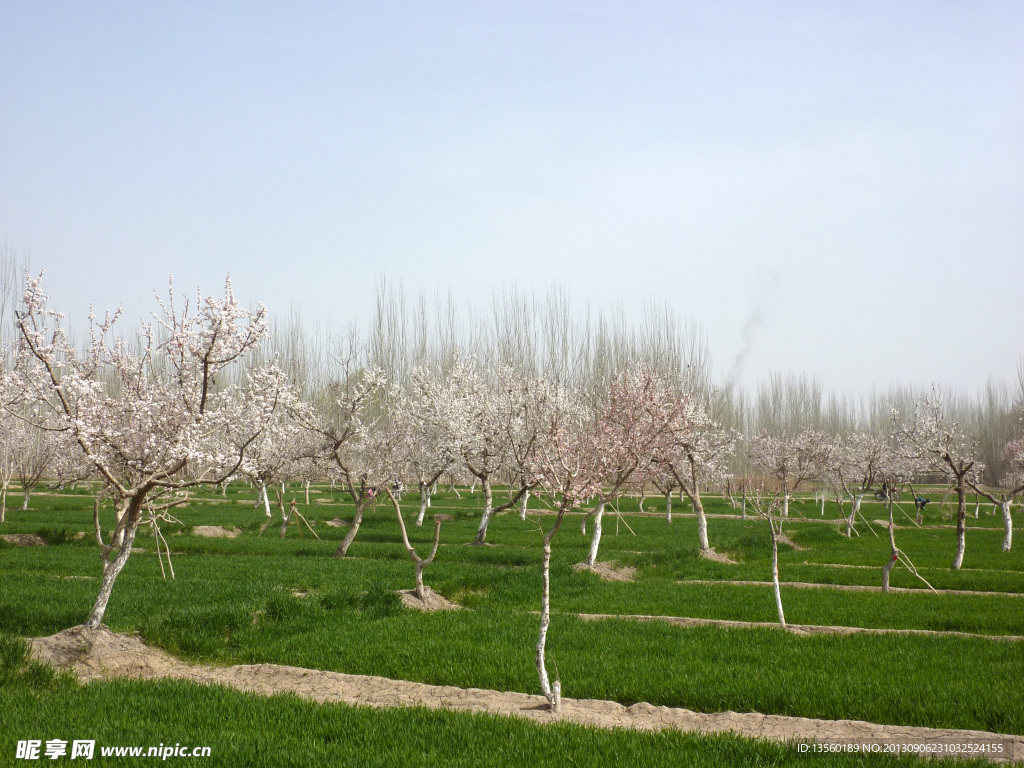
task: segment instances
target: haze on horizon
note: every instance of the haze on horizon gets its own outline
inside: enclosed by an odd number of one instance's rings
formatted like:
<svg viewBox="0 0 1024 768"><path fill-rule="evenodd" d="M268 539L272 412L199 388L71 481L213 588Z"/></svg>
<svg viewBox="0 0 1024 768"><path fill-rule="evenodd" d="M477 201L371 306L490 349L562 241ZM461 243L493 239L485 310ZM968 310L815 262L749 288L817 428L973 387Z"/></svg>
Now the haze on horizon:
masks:
<svg viewBox="0 0 1024 768"><path fill-rule="evenodd" d="M511 286L536 295L561 285L579 306L621 310L634 319L650 301L703 325L720 378L742 360L741 382L749 386L781 369L818 376L827 389L865 392L895 383L940 383L977 392L989 378L1015 379L1024 343L1024 5L1007 2L721 3L325 3L7 3L0 11L0 240L45 270L44 288L73 327L84 327L90 302L99 311L125 304L125 325L149 314L170 273L182 290L216 292L229 272L239 298L261 301L279 318L298 307L310 325L321 319L336 328L371 317L377 284L384 278L431 297L451 291L460 305L486 309L493 293Z"/></svg>

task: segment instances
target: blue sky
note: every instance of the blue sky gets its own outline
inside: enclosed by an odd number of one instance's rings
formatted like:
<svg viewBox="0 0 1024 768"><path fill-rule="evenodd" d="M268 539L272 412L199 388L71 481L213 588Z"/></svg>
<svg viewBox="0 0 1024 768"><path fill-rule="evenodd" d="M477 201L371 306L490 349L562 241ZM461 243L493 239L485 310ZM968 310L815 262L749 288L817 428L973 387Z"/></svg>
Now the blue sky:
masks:
<svg viewBox="0 0 1024 768"><path fill-rule="evenodd" d="M451 291L466 303L485 307L493 291L509 285L540 293L553 284L568 287L577 303L637 312L645 301L670 302L680 315L703 323L718 372L724 377L742 348L744 324L759 316L742 378L749 386L775 369L815 373L831 388L861 391L899 381L979 388L989 376L1013 378L1024 347L1024 5L1018 2L674 2L397 2L384 3L5 2L0 9L0 237L46 271L45 287L72 324L83 325L90 301L100 310L123 303L130 319L152 310L151 294L172 272L179 286L216 291L230 271L238 294L284 316L292 305L337 327L369 316L378 279L400 280L409 291Z"/></svg>

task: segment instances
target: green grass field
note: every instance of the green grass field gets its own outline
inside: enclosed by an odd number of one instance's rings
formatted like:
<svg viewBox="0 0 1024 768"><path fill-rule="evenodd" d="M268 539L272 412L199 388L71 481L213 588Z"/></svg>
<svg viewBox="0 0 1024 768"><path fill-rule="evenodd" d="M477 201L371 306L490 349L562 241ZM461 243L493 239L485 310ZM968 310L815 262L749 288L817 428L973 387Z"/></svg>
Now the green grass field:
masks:
<svg viewBox="0 0 1024 768"><path fill-rule="evenodd" d="M146 641L185 658L216 663L268 662L434 683L539 693L533 656L539 606L541 514L523 523L514 513L493 519L486 547L467 546L475 530L482 496L437 494L432 511L453 514L457 520L444 524L438 558L425 572L426 583L468 610L428 615L403 609L395 591L412 587L413 565L402 547L393 509L382 504L370 512L346 560L330 557L346 530L324 526L323 520L350 517L351 507L324 488L302 509L323 540L292 530L281 541L276 521L257 539L264 512L253 508L254 491L235 483L226 498L207 494L175 512L182 525L165 526L178 578L162 580L152 537L140 531L137 547L116 586L105 620L117 632L139 632ZM746 711L1024 734L1024 643L981 638L894 635L798 636L772 629L687 628L623 620L581 621L574 613L637 614L774 622L776 615L770 586L679 583L770 579L768 524L740 517L726 502L714 497L706 502L712 546L739 561L732 566L698 558L695 521L677 500L671 526L661 516L636 516L636 499L622 501L623 521L606 515L600 559L638 568L635 582L610 582L573 570L590 544L573 517L554 540L549 666L558 670L566 696L686 707L700 711ZM241 694L174 683L113 682L79 687L59 678L36 691L20 672L2 705L3 717L19 728L50 707L69 723L93 728L103 707L134 700L143 712L159 701L188 701L173 738L230 745L237 762L267 750L296 749L295 764L340 764L323 720L361 735L370 755L359 764L399 764L402 753L372 748L382 729L403 727L413 744L439 730L450 745L469 738L467 765L545 764L564 754L585 765L594 739L611 739L624 764L693 764L784 764L801 758L789 749L739 740L593 732L565 727L553 729L453 713L377 712L284 700L274 704ZM15 636L44 636L84 621L95 597L100 569L96 543L74 535L91 529L92 496L85 492L34 496L29 511L9 509L2 533L41 533L49 547L17 548L0 542L5 587L0 596L0 630ZM956 631L987 635L1024 635L1024 597L783 588L783 599L789 623ZM949 571L955 540L947 509L930 509L921 530L904 518L895 539L935 588L1024 594L1024 556L1000 551L1003 520L986 512L969 517L964 571ZM830 503L824 521L811 500L794 503L786 534L802 549L780 548L782 581L878 586L889 551L886 533L847 538L838 532L839 509ZM235 539L206 539L189 534L200 524L242 528ZM238 728L211 717L219 708L248 713ZM409 525L410 537L425 550L433 528ZM895 570L893 586L924 587L906 570ZM664 512L663 498L647 497L645 512ZM883 506L864 504L867 520L883 518ZM410 493L405 517L413 517L418 505ZM504 732L501 739L468 734ZM251 722L282 724L253 730ZM104 510L104 527L111 527L112 512Z"/></svg>

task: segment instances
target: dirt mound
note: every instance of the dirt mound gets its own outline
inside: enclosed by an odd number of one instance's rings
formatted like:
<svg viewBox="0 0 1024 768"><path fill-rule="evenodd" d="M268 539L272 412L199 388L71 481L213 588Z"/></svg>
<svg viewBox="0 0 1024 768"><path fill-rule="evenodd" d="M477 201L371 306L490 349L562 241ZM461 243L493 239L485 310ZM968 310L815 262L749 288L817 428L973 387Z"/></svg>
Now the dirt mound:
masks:
<svg viewBox="0 0 1024 768"><path fill-rule="evenodd" d="M348 527L349 523L338 518L337 518L324 522L328 526L337 528Z"/></svg>
<svg viewBox="0 0 1024 768"><path fill-rule="evenodd" d="M199 537L218 538L236 538L239 534L239 530L234 528L228 529L220 526L203 525L192 528L192 534Z"/></svg>
<svg viewBox="0 0 1024 768"><path fill-rule="evenodd" d="M580 563L573 566L574 570L591 572L603 579L609 581L634 582L637 571L636 568L629 566L618 566L615 561L605 563L597 562L593 566L589 566L585 563Z"/></svg>
<svg viewBox="0 0 1024 768"><path fill-rule="evenodd" d="M851 720L825 720L738 712L698 713L686 709L655 706L643 702L627 706L611 701L564 698L560 714L551 713L544 697L529 694L435 685L270 664L217 667L187 664L143 644L138 638L116 635L108 629L88 630L79 626L50 637L30 640L35 657L60 668L72 669L84 680L118 676L142 678L174 677L224 685L241 691L270 695L288 692L309 700L375 707L424 706L429 708L487 712L497 715L519 717L542 723L569 721L593 727L651 731L668 729L704 733L732 732L747 738L830 743L911 742L937 744L976 742L1002 742L1003 754L982 753L997 763L1024 753L1024 737L965 730L952 730L883 725Z"/></svg>
<svg viewBox="0 0 1024 768"><path fill-rule="evenodd" d="M799 545L794 542L788 537L780 534L777 538L777 543L786 545L790 547L795 551L804 551L806 548Z"/></svg>
<svg viewBox="0 0 1024 768"><path fill-rule="evenodd" d="M6 542L15 546L25 547L32 546L47 546L48 543L46 539L36 534L5 534L0 537Z"/></svg>
<svg viewBox="0 0 1024 768"><path fill-rule="evenodd" d="M706 551L699 551L700 557L717 563L734 565L739 563L726 553L720 553L716 552L715 548L711 547Z"/></svg>
<svg viewBox="0 0 1024 768"><path fill-rule="evenodd" d="M81 625L48 637L32 639L30 643L34 657L59 669L71 669L83 681L113 677L135 677L142 678L165 677L193 677L191 666L144 644L138 637L116 634L106 627L93 630Z"/></svg>
<svg viewBox="0 0 1024 768"><path fill-rule="evenodd" d="M424 586L424 593L427 600L420 600L415 590L398 591L402 602L408 608L425 612L432 612L450 610L460 610L462 606L433 591L429 586Z"/></svg>

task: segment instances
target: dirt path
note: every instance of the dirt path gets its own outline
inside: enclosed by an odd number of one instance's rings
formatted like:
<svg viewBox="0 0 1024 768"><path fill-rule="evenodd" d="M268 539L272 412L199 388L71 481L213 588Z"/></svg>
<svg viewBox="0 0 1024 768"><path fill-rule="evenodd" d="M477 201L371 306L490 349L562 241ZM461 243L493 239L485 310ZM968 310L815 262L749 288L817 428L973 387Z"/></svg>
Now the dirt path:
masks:
<svg viewBox="0 0 1024 768"><path fill-rule="evenodd" d="M1017 642L1024 641L1024 636L1008 635L988 635L954 631L946 631L894 628L869 628L823 625L788 624L783 628L776 622L755 622L684 617L611 614L581 614L572 614L583 620L628 620L645 622L658 621L678 626L717 626L727 628L763 628L783 630L800 635L847 635L864 633L869 634L894 634L976 638L990 640Z"/></svg>
<svg viewBox="0 0 1024 768"><path fill-rule="evenodd" d="M780 586L803 589L825 589L843 591L859 591L882 592L881 586L866 585L846 585L798 582L780 582ZM675 583L682 585L731 585L754 586L772 586L772 582L768 581L720 580L682 580ZM1024 597L1024 593L969 590L936 589L934 593L955 595L978 596ZM906 588L890 587L889 591L896 593L931 594L931 591L925 588Z"/></svg>
<svg viewBox="0 0 1024 768"><path fill-rule="evenodd" d="M137 637L118 635L105 628L94 630L76 627L52 636L29 640L35 657L56 667L72 669L83 681L120 677L145 679L178 678L206 684L218 684L267 696L287 692L315 701L378 707L420 706L482 712L523 718L542 723L566 721L601 728L626 728L647 731L670 729L705 733L732 732L744 737L785 741L815 741L823 743L918 744L939 748L947 744L1002 744L1002 754L988 755L997 763L1024 756L1024 737L968 730L952 730L883 725L851 720L826 720L735 712L703 714L680 708L660 707L641 702L628 707L612 701L564 699L561 714L550 712L543 696L434 685L269 664L222 667L189 664L143 644Z"/></svg>

